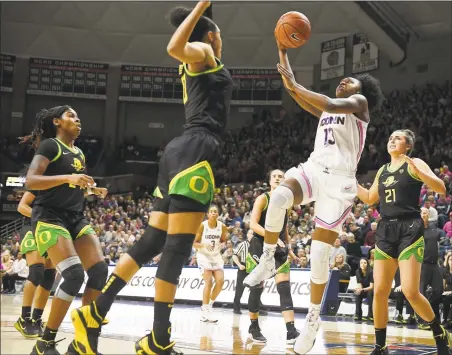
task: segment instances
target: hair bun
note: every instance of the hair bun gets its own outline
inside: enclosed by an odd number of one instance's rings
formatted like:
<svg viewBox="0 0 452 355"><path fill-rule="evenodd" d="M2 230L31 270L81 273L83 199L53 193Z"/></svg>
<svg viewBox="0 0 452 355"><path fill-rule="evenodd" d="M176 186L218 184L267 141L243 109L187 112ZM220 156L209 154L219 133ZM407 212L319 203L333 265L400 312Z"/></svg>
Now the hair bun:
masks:
<svg viewBox="0 0 452 355"><path fill-rule="evenodd" d="M177 7L172 10L171 11L169 16L170 20L170 23L175 27L179 27L180 25L187 17L192 11L191 9L188 9L184 7Z"/></svg>

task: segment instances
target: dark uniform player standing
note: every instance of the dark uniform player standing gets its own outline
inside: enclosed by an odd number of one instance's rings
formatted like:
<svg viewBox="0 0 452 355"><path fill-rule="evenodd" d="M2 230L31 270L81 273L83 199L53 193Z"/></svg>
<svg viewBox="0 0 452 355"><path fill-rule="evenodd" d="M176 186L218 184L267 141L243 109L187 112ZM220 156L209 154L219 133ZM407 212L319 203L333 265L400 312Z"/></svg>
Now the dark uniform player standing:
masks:
<svg viewBox="0 0 452 355"><path fill-rule="evenodd" d="M81 150L73 144L81 131L81 125L77 113L69 106L58 106L38 113L35 127L31 136L25 137L25 141L30 140L37 149L27 173L26 187L36 192L31 218L32 231L36 241L37 250L41 256L48 255L50 259L64 279L54 296L48 321L42 336L33 348L32 354L59 354L55 347L55 336L73 299L77 294L84 281L86 270L88 278L82 301L86 304L95 299L105 284L108 273L108 268L104 261L98 238L83 214L84 197L90 187L90 192L105 197L107 190L103 188L95 188L93 179L86 175L85 158Z"/></svg>
<svg viewBox="0 0 452 355"><path fill-rule="evenodd" d="M155 193L160 198L156 203L146 231L142 237L120 260L98 299L89 307L83 307L72 312L72 317L75 330L75 342L82 345L84 355L97 353L97 344L101 322L111 307L115 297L142 265L158 254L163 250L156 276L154 306L154 322L152 332L135 343L135 348L138 354L175 354L174 343L170 341L171 333L170 315L173 305L179 277L183 267L191 253L193 242L198 229L213 198L215 185L213 171L220 158L220 138L226 127L229 114L233 83L231 75L220 61L222 45L219 28L212 20L202 15L210 5L210 1L200 1L193 10L177 8L170 13L171 23L178 27L171 39L167 49L169 54L183 63L180 68L186 119L185 132L167 145L161 158L159 167L158 186Z"/></svg>
<svg viewBox="0 0 452 355"><path fill-rule="evenodd" d="M286 213L283 227L280 233L275 254L276 271L275 280L280 298L281 311L285 321L287 330L287 334L286 341L287 345L292 346L299 334L294 325L294 314L290 283L290 261L288 258L289 254L294 259L298 259L286 245L290 245L288 238L287 224L288 216ZM254 231L254 235L251 239L246 262L246 272L249 273L256 267L263 252L265 228L265 220L267 213L267 209L271 196L272 191L284 180L284 173L280 170L274 170L270 172L270 182L271 191L260 195L255 201L251 215L250 224L250 228ZM249 336L255 343L264 343L267 341L261 332L258 322L261 295L263 291L263 286L250 289L248 304L251 323L249 330Z"/></svg>
<svg viewBox="0 0 452 355"><path fill-rule="evenodd" d="M380 200L380 210L382 218L378 225L376 235L376 247L374 267L374 297L373 308L376 344L372 354L389 354L386 342L386 328L388 320L388 300L396 270L400 267L400 272L402 291L414 310L431 328L436 342L439 355L449 354L449 349L452 344L450 335L441 325L435 315L429 302L420 292L420 278L424 252L424 224L420 216L419 198L421 187L424 183L437 193L445 194L445 184L431 170L426 163L417 158L410 159L407 155L413 149L415 138L413 133L409 130L401 130L393 132L386 146L391 157L391 162L380 168L373 184L369 190L359 186L357 196L370 206Z"/></svg>
<svg viewBox="0 0 452 355"><path fill-rule="evenodd" d="M430 224L428 220L429 218L429 210L425 208L421 208L421 217L423 221L425 230L424 235L425 245L423 262L422 266L420 288L421 292L425 297L428 286L432 287L432 292L430 298L430 302L436 317L440 320L439 307L443 290L443 278L438 264L439 254L439 246L438 244L441 238L442 231L436 227L436 224ZM426 328L426 324L419 324L419 328Z"/></svg>

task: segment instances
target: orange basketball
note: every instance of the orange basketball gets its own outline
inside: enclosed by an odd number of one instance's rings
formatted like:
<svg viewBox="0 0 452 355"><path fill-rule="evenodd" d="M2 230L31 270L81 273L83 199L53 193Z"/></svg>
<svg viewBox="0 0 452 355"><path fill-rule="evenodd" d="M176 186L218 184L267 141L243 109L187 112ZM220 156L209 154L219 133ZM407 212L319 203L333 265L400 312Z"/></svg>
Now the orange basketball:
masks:
<svg viewBox="0 0 452 355"><path fill-rule="evenodd" d="M280 44L287 48L297 48L303 46L309 40L311 32L311 27L309 19L303 14L295 11L290 11L281 16L277 23L275 31L275 35Z"/></svg>

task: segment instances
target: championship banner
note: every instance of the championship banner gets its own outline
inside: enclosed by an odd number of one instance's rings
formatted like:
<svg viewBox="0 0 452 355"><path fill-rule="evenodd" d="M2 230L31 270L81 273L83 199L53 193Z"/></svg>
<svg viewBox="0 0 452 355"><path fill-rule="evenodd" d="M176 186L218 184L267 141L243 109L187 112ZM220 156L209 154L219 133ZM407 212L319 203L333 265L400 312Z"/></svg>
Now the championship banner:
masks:
<svg viewBox="0 0 452 355"><path fill-rule="evenodd" d="M155 295L155 278L157 266L142 267L119 293L118 296L144 298L153 298ZM184 267L180 276L176 296L177 300L201 301L204 284L204 281L199 269L194 267ZM291 269L291 291L293 299L294 307L300 309L308 309L310 302L310 269ZM222 291L215 301L222 303L233 303L235 294L237 272L237 268L224 268L224 283ZM274 278L265 281L264 289L261 298L263 304L278 307L280 306L280 297L277 290ZM246 287L241 299L241 304L248 304L249 290ZM87 278L85 274L85 281L78 294L83 294ZM109 266L109 275L113 272L115 266Z"/></svg>
<svg viewBox="0 0 452 355"><path fill-rule="evenodd" d="M81 98L94 99L106 99L106 90L109 64L46 59L40 58L30 58L29 80L28 85L27 94Z"/></svg>
<svg viewBox="0 0 452 355"><path fill-rule="evenodd" d="M170 67L151 67L143 66L123 65L121 69L121 87L119 101L126 101L150 102L165 103L182 103L182 97L183 89L181 79L178 72L178 68ZM231 69L230 71L234 81L234 86L232 100L232 105L280 105L282 102L282 93L283 87L281 78L277 70L269 69Z"/></svg>
<svg viewBox="0 0 452 355"><path fill-rule="evenodd" d="M16 58L16 57L12 55L0 54L0 92L13 92L13 80Z"/></svg>
<svg viewBox="0 0 452 355"><path fill-rule="evenodd" d="M379 49L377 45L373 43L368 41L367 35L361 34L355 34L353 37L353 61L352 72L353 74L363 72L365 72L377 69L379 64Z"/></svg>
<svg viewBox="0 0 452 355"><path fill-rule="evenodd" d="M320 80L326 80L344 76L345 68L345 51L346 37L336 39L321 43L321 73Z"/></svg>

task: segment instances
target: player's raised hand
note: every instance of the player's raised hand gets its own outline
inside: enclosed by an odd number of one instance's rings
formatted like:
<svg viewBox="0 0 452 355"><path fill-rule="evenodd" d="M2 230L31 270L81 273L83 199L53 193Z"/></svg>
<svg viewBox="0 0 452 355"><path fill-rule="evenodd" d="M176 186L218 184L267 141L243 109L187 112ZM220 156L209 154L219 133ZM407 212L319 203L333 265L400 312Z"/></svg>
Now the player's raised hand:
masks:
<svg viewBox="0 0 452 355"><path fill-rule="evenodd" d="M417 166L415 161L409 157L403 154L402 153L401 157L409 166L412 172L417 175L419 174L419 167Z"/></svg>
<svg viewBox="0 0 452 355"><path fill-rule="evenodd" d="M278 71L281 75L284 83L284 85L287 89L292 91L295 87L296 85L296 82L293 73L289 71L281 65L278 62L277 67Z"/></svg>
<svg viewBox="0 0 452 355"><path fill-rule="evenodd" d="M205 10L211 5L211 1L206 0L202 0L198 2L197 6Z"/></svg>

